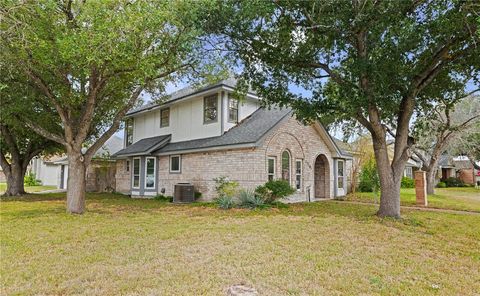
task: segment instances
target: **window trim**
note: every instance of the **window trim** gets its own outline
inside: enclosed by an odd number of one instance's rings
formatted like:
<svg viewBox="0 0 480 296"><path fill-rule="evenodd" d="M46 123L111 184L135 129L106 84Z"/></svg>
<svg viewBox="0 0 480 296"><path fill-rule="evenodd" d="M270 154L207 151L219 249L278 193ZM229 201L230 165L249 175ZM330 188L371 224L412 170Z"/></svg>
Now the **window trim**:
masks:
<svg viewBox="0 0 480 296"><path fill-rule="evenodd" d="M177 154L179 155L170 155L169 160L169 173L181 173L182 165L182 160L181 155ZM179 161L179 169L177 170L172 170L172 158L175 158L173 157L178 157Z"/></svg>
<svg viewBox="0 0 480 296"><path fill-rule="evenodd" d="M338 159L337 162L337 189L342 189L343 191L345 184L345 161L342 159ZM339 166L340 162L342 165L342 176L340 176L339 172L340 164ZM341 177L342 181L342 182L344 186L340 187L340 183L339 181Z"/></svg>
<svg viewBox="0 0 480 296"><path fill-rule="evenodd" d="M303 160L301 159L296 159L295 162L295 185L296 190L300 192L303 191ZM297 176L300 176L300 183L299 188L296 188L297 186ZM300 173L297 172L297 166L299 162L300 164Z"/></svg>
<svg viewBox="0 0 480 296"><path fill-rule="evenodd" d="M218 105L218 93L214 94L203 97L203 124L209 124L218 122L219 112L218 111L219 106ZM213 98L214 96L216 100L215 106L216 105L215 110L216 108L216 116L214 120L206 120L206 115L205 117L206 111L206 103L207 99Z"/></svg>
<svg viewBox="0 0 480 296"><path fill-rule="evenodd" d="M272 156L268 156L270 157L267 157L267 181L270 181L269 177L272 176L272 180L275 180L276 178L276 157ZM269 161L272 160L273 160L273 171L271 174L269 171Z"/></svg>
<svg viewBox="0 0 480 296"><path fill-rule="evenodd" d="M141 170L141 158L139 157L134 157L132 161L132 188L134 189L138 189L140 188ZM135 172L135 160L138 160L138 164L139 168L138 173L139 180L138 185L136 188L134 184Z"/></svg>
<svg viewBox="0 0 480 296"><path fill-rule="evenodd" d="M292 159L290 151L287 149L286 149L282 151L281 156L281 176L282 180L285 180L283 177L283 170L284 172L283 165L283 155L285 152L287 153L289 158L288 159L288 180L286 180L291 185L292 177L291 170L292 172L292 164L291 166Z"/></svg>
<svg viewBox="0 0 480 296"><path fill-rule="evenodd" d="M169 127L170 121L170 107L165 107L167 108L162 108L160 111L160 128L162 128ZM162 112L168 110L168 121L166 125L163 125L162 122Z"/></svg>
<svg viewBox="0 0 480 296"><path fill-rule="evenodd" d="M235 124L239 122L239 100L238 100L234 98L229 95L228 97L227 106L228 113L227 116L227 121L230 123L235 123ZM231 101L235 101L236 103L236 120L234 121L230 119L230 113L232 109L231 110L230 103Z"/></svg>
<svg viewBox="0 0 480 296"><path fill-rule="evenodd" d="M156 161L157 163L156 157L145 157L145 166L144 183L144 189L155 189L156 187ZM153 172L154 180L154 186L152 187L147 187L147 163L149 159L153 159L154 161L154 174Z"/></svg>

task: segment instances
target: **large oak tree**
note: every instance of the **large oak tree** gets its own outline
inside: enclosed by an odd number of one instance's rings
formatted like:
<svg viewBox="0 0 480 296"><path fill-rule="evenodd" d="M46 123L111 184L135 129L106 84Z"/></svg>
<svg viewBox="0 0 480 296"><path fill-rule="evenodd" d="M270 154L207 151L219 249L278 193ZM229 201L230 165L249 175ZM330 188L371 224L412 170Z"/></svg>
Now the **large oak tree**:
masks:
<svg viewBox="0 0 480 296"><path fill-rule="evenodd" d="M96 151L117 131L126 112L137 103L141 94L146 92L161 93L167 83L198 71L204 52L198 37L203 33L198 29L209 12L207 1L126 1L116 0L94 1L64 1L42 0L19 2L11 1L2 6L1 39L6 51L4 57L8 62L17 66L42 95L37 98L41 103L54 109L55 120L61 125L61 132L57 132L26 114L22 115L26 125L39 134L64 146L68 157L69 173L67 187L67 211L73 213L83 213L85 209L85 181L86 169ZM91 144L86 151L81 151L87 142ZM34 115L37 110L31 110Z"/></svg>
<svg viewBox="0 0 480 296"><path fill-rule="evenodd" d="M439 99L441 101L434 106L430 106L428 114L423 115L415 124L415 132L417 140L415 147L413 148L414 154L422 161L422 170L426 171L427 187L427 194L434 194L435 180L437 174L438 166L441 156L446 152L456 152L463 139L469 139L471 135L480 132L480 96L470 96L458 98L455 94Z"/></svg>
<svg viewBox="0 0 480 296"><path fill-rule="evenodd" d="M215 20L210 27L211 32L223 37L227 48L242 61L243 77L267 102L292 106L298 117L307 121L327 115L349 125L360 125L371 133L381 187L381 198L378 216L400 217L400 185L405 165L411 154L410 149L414 142L410 134L411 119L417 107L449 89L463 90L464 86L461 81L474 81L478 74L480 54L477 16L480 10L478 1L447 0L443 1L431 0L390 1L368 0L314 1L239 1L233 0L218 6L218 14L224 18ZM387 138L389 134L394 138L394 153L391 159L387 152Z"/></svg>

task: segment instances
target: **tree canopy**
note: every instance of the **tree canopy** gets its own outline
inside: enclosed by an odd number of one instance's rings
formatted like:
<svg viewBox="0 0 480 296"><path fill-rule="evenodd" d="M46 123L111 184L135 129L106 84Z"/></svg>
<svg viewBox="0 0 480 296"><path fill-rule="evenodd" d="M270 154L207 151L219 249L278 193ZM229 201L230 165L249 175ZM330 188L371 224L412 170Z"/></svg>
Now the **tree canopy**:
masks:
<svg viewBox="0 0 480 296"><path fill-rule="evenodd" d="M410 149L414 142L409 132L412 115L419 108L441 97L446 90L463 92L467 81L478 85L480 65L478 25L479 2L451 0L387 1L354 0L332 1L232 1L218 7L223 19L212 24L210 30L225 37L225 45L242 63L242 76L267 102L291 106L299 118L308 121L328 116L349 126L360 126L371 132L382 188L382 194L379 215L399 216L399 191L401 178L405 164L411 154ZM395 152L391 160L386 153L386 137L389 133L395 140ZM296 88L302 91L292 91Z"/></svg>
<svg viewBox="0 0 480 296"><path fill-rule="evenodd" d="M210 51L206 51L201 39L203 23L209 12L210 1L70 1L41 0L34 2L7 2L2 8L2 22L0 26L2 42L2 57L5 62L16 66L41 95L37 97L38 102L54 110L55 122L59 122L60 132L34 120L41 110L33 109L22 116L28 126L42 136L64 145L69 159L69 171L67 201L69 211L82 213L84 206L85 169L96 151L117 131L126 112L138 102L141 94L149 93L154 97L163 93L167 84L180 78L189 79L208 76L201 70L208 70L210 75L217 70L214 56L210 64ZM92 143L85 152L81 151L86 142Z"/></svg>

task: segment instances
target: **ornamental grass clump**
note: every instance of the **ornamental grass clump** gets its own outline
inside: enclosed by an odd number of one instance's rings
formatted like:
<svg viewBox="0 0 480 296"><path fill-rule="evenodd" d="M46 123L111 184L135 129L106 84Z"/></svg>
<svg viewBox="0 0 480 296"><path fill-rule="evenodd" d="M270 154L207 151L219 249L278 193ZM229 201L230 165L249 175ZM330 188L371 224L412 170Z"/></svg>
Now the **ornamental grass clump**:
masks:
<svg viewBox="0 0 480 296"><path fill-rule="evenodd" d="M241 190L238 195L239 199L239 206L243 208L255 209L256 208L262 208L266 206L265 200L259 195L255 194L255 192L251 190Z"/></svg>

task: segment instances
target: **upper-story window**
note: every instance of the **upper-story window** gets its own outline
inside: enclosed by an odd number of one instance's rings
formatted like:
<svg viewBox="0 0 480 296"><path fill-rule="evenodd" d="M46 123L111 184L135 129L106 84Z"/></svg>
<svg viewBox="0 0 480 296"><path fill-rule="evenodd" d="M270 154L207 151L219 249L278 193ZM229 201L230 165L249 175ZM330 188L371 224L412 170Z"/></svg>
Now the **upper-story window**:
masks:
<svg viewBox="0 0 480 296"><path fill-rule="evenodd" d="M218 99L217 94L216 94L204 98L204 123L210 123L215 122L217 121L218 113Z"/></svg>
<svg viewBox="0 0 480 296"><path fill-rule="evenodd" d="M125 130L126 134L125 136L126 142L125 142L127 147L133 143L133 122L134 124L133 118L129 118L131 119L127 119L125 123Z"/></svg>
<svg viewBox="0 0 480 296"><path fill-rule="evenodd" d="M165 108L160 111L160 126L161 128L170 126L169 125L170 109L171 108Z"/></svg>
<svg viewBox="0 0 480 296"><path fill-rule="evenodd" d="M234 123L238 123L238 109L239 103L238 105L238 100L229 96L228 101L228 121Z"/></svg>

